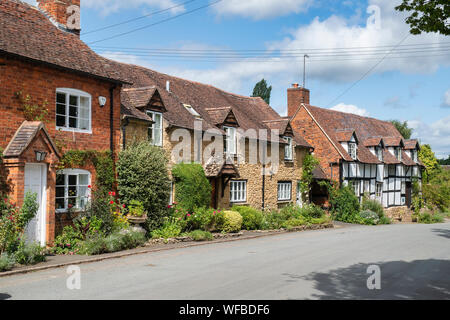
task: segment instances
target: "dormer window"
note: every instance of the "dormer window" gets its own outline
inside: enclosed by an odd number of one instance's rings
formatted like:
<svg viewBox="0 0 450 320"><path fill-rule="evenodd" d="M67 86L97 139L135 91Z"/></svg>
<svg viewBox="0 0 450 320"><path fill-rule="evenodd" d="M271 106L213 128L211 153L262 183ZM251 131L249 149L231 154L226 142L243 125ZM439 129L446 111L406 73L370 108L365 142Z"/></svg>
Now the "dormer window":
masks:
<svg viewBox="0 0 450 320"><path fill-rule="evenodd" d="M353 160L357 160L357 148L356 143L352 142L349 142L348 145L348 152L350 156Z"/></svg>
<svg viewBox="0 0 450 320"><path fill-rule="evenodd" d="M290 161L294 160L293 159L293 139L290 137L284 137L287 143L285 147L285 152L284 156L285 160Z"/></svg>
<svg viewBox="0 0 450 320"><path fill-rule="evenodd" d="M411 150L411 157L414 162L418 162L418 155L417 150Z"/></svg>
<svg viewBox="0 0 450 320"><path fill-rule="evenodd" d="M158 112L151 111L147 111L147 115L152 118L154 122L148 129L148 138L152 145L158 146L162 146L163 144L163 139L162 141L163 133L163 118L162 113Z"/></svg>
<svg viewBox="0 0 450 320"><path fill-rule="evenodd" d="M237 152L237 141L236 128L232 127L224 127L224 131L226 132L225 149L225 153L228 155L235 155Z"/></svg>

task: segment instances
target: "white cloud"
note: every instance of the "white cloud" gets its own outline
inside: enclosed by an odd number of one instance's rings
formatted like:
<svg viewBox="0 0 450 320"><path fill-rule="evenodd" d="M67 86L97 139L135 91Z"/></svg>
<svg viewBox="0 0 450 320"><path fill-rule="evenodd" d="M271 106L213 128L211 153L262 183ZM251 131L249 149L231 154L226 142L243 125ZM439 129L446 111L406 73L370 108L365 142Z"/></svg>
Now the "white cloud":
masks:
<svg viewBox="0 0 450 320"><path fill-rule="evenodd" d="M37 4L36 0L23 0L21 1L29 4L32 5L37 6Z"/></svg>
<svg viewBox="0 0 450 320"><path fill-rule="evenodd" d="M81 3L82 7L92 8L100 11L102 15L107 15L112 13L117 12L122 9L136 8L140 6L145 5L151 7L155 7L159 9L167 9L175 6L179 3L171 0L112 0L82 0ZM185 10L183 6L179 6L170 10L172 14L183 12Z"/></svg>
<svg viewBox="0 0 450 320"><path fill-rule="evenodd" d="M310 0L236 0L227 0L217 4L213 7L216 13L223 16L234 15L255 19L257 20L267 18L282 16L289 14L303 12L307 10L312 1Z"/></svg>
<svg viewBox="0 0 450 320"><path fill-rule="evenodd" d="M413 138L417 138L423 144L430 144L437 157L442 158L450 155L450 116L449 116L435 122L430 125L426 124L419 120L408 121L408 126L414 129Z"/></svg>
<svg viewBox="0 0 450 320"><path fill-rule="evenodd" d="M450 107L450 89L449 89L445 92L442 105L444 107Z"/></svg>
<svg viewBox="0 0 450 320"><path fill-rule="evenodd" d="M358 107L354 105L350 105L342 103L341 103L329 109L333 110L348 113L355 114L361 116L369 116L369 114L366 109L358 108Z"/></svg>

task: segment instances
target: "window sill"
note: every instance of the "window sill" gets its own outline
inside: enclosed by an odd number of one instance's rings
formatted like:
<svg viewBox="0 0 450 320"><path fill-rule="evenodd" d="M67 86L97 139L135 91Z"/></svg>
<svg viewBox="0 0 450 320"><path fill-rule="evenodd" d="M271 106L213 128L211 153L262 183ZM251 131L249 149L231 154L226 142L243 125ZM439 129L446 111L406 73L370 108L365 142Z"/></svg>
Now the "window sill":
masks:
<svg viewBox="0 0 450 320"><path fill-rule="evenodd" d="M56 130L59 131L72 132L77 133L88 134L92 134L92 130L83 130L71 128L61 127L56 127Z"/></svg>
<svg viewBox="0 0 450 320"><path fill-rule="evenodd" d="M238 202L234 202L230 201L230 204L233 205L247 206L250 204L246 202L248 201Z"/></svg>
<svg viewBox="0 0 450 320"><path fill-rule="evenodd" d="M278 203L282 204L287 203L291 203L292 201L292 199L288 200L277 200Z"/></svg>

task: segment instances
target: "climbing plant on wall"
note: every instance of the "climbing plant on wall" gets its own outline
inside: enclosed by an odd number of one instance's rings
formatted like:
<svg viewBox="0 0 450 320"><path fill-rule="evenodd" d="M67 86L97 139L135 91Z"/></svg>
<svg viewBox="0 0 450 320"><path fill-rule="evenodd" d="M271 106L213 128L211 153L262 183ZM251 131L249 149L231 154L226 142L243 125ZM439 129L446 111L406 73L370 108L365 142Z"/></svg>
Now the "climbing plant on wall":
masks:
<svg viewBox="0 0 450 320"><path fill-rule="evenodd" d="M313 172L319 163L318 159L314 157L314 155L308 153L304 158L303 162L302 171L302 178L300 184L300 190L304 198L308 203L309 201L309 194L311 190L311 185L313 181Z"/></svg>
<svg viewBox="0 0 450 320"><path fill-rule="evenodd" d="M32 98L29 94L25 94L21 91L16 92L16 96L20 101L22 105L23 109L23 113L26 120L31 121L41 121L45 122L49 113L48 107L48 102L46 99L42 104L34 103L32 102Z"/></svg>
<svg viewBox="0 0 450 320"><path fill-rule="evenodd" d="M7 171L3 164L3 150L4 149L0 148L0 195L2 199L3 197L3 196L9 193L10 189L9 182L8 184L7 177Z"/></svg>

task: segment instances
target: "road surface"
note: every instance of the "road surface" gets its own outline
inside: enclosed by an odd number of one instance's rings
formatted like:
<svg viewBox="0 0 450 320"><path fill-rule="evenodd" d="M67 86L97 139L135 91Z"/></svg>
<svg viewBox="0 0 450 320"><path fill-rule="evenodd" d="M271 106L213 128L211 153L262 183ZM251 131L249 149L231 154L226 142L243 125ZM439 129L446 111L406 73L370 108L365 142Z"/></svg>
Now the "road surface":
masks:
<svg viewBox="0 0 450 320"><path fill-rule="evenodd" d="M439 299L450 299L450 223L429 225L407 224L374 227L356 226L325 230L284 234L249 240L215 244L146 254L81 265L80 290L68 290L67 285L68 274L66 268L56 269L21 275L0 278L0 299L240 299ZM381 289L368 290L367 281L372 274L366 273L370 265L379 266Z"/></svg>

